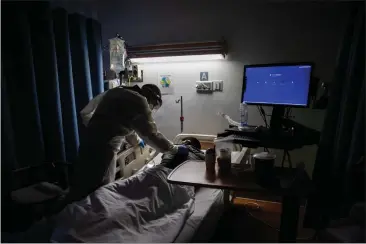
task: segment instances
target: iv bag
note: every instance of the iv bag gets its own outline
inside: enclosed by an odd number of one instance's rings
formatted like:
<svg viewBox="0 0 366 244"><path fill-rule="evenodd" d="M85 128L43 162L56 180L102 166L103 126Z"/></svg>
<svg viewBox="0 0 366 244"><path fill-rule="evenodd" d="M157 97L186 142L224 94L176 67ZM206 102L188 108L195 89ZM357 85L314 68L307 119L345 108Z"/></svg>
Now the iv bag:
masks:
<svg viewBox="0 0 366 244"><path fill-rule="evenodd" d="M125 68L125 60L127 55L126 53L125 44L124 40L121 39L116 37L116 38L109 39L110 51L110 69L116 72L118 76L119 72L124 70Z"/></svg>

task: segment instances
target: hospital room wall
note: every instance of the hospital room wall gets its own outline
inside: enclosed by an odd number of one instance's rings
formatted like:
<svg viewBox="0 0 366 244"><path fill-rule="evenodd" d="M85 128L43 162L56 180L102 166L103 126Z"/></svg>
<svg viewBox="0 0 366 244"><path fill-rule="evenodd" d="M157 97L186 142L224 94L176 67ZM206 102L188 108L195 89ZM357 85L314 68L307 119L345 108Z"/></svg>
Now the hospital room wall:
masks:
<svg viewBox="0 0 366 244"><path fill-rule="evenodd" d="M107 15L102 9L97 13L103 26L103 36L105 40L113 36L118 32L132 45L147 44L181 41L195 41L216 40L223 36L227 39L229 47L229 55L227 60L186 63L154 64L143 65L144 75L144 83L157 83L159 74L172 74L175 93L163 97L164 105L155 115L158 128L170 139L180 132L180 104L176 104L175 100L182 96L184 100L184 132L191 133L214 134L224 130L227 126L227 122L215 114L219 111L223 111L235 119L239 119L238 107L240 99L244 64L295 61L314 61L317 65L315 75L326 81L331 81L336 58L337 51L342 32L347 5L343 3L277 3L244 3L245 1L170 1L142 1L137 0L124 3L122 12L117 16L117 10L110 10ZM209 79L219 79L224 81L224 91L211 94L196 94L194 85L201 71L209 71ZM300 109L294 109L295 120L300 122L307 126L320 130L323 123L324 111L320 110ZM312 172L317 146L310 146L291 152L293 163L301 161L305 162L308 172ZM249 107L249 124L263 124L262 120L255 107ZM277 164L281 164L282 152L278 152ZM108 68L108 57L104 57L104 65Z"/></svg>
<svg viewBox="0 0 366 244"><path fill-rule="evenodd" d="M239 121L239 102L241 97L240 93L242 88L242 75L243 64L240 62L226 61L212 61L189 63L153 64L147 64L140 66L144 71L144 83L150 83L157 84L159 74L165 74L169 73L173 77L174 87L174 95L163 95L163 106L154 115L159 130L171 140L180 132L180 105L174 101L183 96L183 111L185 119L184 124L184 133L211 134L216 134L225 130L228 126L227 121L217 115L217 112L224 112L230 115L234 120ZM195 84L199 77L199 71L208 71L210 79L220 79L224 80L224 88L223 92L216 92L212 94L200 94L195 92ZM294 109L295 120L307 126L317 129L321 129L324 116L324 111L320 110L298 109ZM293 163L301 161L305 162L307 170L311 173L315 158L316 146L308 146L301 149L292 151L291 156ZM249 106L249 124L254 125L264 125L263 121L255 106ZM281 165L282 151L276 151L277 157L277 165ZM270 114L270 109L266 112Z"/></svg>
<svg viewBox="0 0 366 244"><path fill-rule="evenodd" d="M180 132L180 105L174 102L182 95L184 100L184 132L214 134L225 129L228 124L215 114L219 111L224 111L235 119L239 118L238 111L244 64L301 61L314 61L317 65L315 75L326 81L331 81L336 59L338 45L342 35L343 24L347 13L347 3L335 2L317 2L305 1L268 3L268 1L208 0L190 0L180 1L162 0L146 1L142 0L126 1L97 1L92 7L88 6L83 10L97 16L102 25L103 44L108 44L108 39L119 33L130 45L151 44L170 42L218 40L223 36L228 41L229 53L227 60L189 63L159 64L144 65L144 83L156 83L160 72L172 74L176 94L163 97L164 105L155 115L156 121L160 130L171 139ZM224 79L224 91L210 95L196 94L194 86L200 71L209 71L209 79ZM295 120L313 128L321 129L325 111L304 109L294 109ZM317 147L313 146L293 151L291 155L294 162L305 161L308 172L312 171ZM255 107L249 107L249 124L264 124ZM104 70L110 66L108 52L104 52ZM69 0L68 9L84 9L78 5L73 7ZM278 159L283 156L279 152Z"/></svg>

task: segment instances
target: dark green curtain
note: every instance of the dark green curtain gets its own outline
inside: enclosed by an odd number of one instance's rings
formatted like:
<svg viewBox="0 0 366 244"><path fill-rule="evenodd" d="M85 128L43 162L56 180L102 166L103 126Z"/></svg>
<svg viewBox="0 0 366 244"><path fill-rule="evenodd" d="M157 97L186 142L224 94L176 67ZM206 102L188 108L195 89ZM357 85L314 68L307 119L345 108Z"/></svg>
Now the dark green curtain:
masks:
<svg viewBox="0 0 366 244"><path fill-rule="evenodd" d="M363 166L355 165L364 163L363 158L365 151L365 130L364 126L365 120L365 20L365 8L364 3L360 2L351 4L351 9L345 35L339 52L338 59L333 81L331 84L331 92L325 118L312 178L315 186L315 191L310 197L307 204L304 226L318 229L325 227L330 219L341 217L348 214L349 209L354 202L364 199L364 192L353 190L356 188L363 188L363 180L359 181L362 185L355 185L354 177L360 175L356 170L362 170Z"/></svg>
<svg viewBox="0 0 366 244"><path fill-rule="evenodd" d="M2 107L2 140L8 143L2 143L2 151L10 152L2 158L2 170L5 163L11 169L28 166L37 165L46 162L65 161L72 162L76 159L79 143L79 135L82 128L78 115L80 110L96 95L103 92L101 37L101 24L95 20L89 19L77 14L70 15L63 9L52 10L49 1L2 1L2 103L5 103Z"/></svg>

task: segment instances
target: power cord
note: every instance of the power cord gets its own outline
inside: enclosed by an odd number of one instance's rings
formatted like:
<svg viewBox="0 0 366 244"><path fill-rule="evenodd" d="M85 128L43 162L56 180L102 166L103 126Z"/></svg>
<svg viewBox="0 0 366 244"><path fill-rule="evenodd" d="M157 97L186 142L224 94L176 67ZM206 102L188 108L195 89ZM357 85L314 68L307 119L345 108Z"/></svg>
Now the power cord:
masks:
<svg viewBox="0 0 366 244"><path fill-rule="evenodd" d="M250 211L250 210L255 211L262 211L262 209L260 205L258 203L254 202L247 202L249 203L245 203L244 206L246 209L249 216L261 222L267 226L279 232L280 232L280 229L273 226L267 222L254 216ZM317 231L312 235L308 237L302 238L297 238L297 241L301 242L302 241L313 241L317 239L319 232L319 230L315 230Z"/></svg>
<svg viewBox="0 0 366 244"><path fill-rule="evenodd" d="M247 208L245 209L258 210L262 210L259 204L255 202L248 202L243 205Z"/></svg>
<svg viewBox="0 0 366 244"><path fill-rule="evenodd" d="M268 128L267 116L262 106L258 105L257 104L257 109L261 116L265 124L266 128ZM284 163L287 157L290 169L291 167L292 169L292 164L291 157L289 151L285 150L284 149L284 153L282 161L282 168L284 167ZM292 118L292 108L290 107L288 107L285 112L285 116L283 116L287 119ZM270 152L271 151L267 148L264 148L265 153L266 152Z"/></svg>
<svg viewBox="0 0 366 244"><path fill-rule="evenodd" d="M268 128L268 125L266 117L267 116L262 106L258 105L257 106L258 112L259 112L265 124L266 128ZM268 148L265 147L264 150L266 152L270 152Z"/></svg>
<svg viewBox="0 0 366 244"><path fill-rule="evenodd" d="M284 168L284 163L286 159L287 156L287 160L289 164L289 167L292 168L292 163L290 154L288 150L284 150L284 152L282 160L281 167Z"/></svg>
<svg viewBox="0 0 366 244"><path fill-rule="evenodd" d="M257 109L261 116L265 124L266 128L268 128L268 122L267 124L266 114L262 106L257 105Z"/></svg>
<svg viewBox="0 0 366 244"><path fill-rule="evenodd" d="M271 225L267 222L254 216L250 211L250 210L261 211L262 209L258 203L254 202L247 202L249 203L245 203L244 206L246 209L249 216L261 222L267 226L273 229L274 229L279 232L280 230L277 228Z"/></svg>

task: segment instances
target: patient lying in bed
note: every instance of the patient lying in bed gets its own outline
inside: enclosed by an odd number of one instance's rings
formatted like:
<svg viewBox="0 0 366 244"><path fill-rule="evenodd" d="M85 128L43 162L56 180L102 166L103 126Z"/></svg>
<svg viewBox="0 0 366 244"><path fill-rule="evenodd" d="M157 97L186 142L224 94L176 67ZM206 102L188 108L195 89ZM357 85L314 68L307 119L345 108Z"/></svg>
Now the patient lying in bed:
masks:
<svg viewBox="0 0 366 244"><path fill-rule="evenodd" d="M167 175L178 165L188 159L203 159L204 155L200 150L200 143L194 138L189 138L182 142L188 146L190 152L187 158L167 153L163 155L161 164L151 168L146 168L128 179L115 182L100 188L83 200L68 206L57 216L56 226L51 239L57 242L164 242L173 242L180 232L188 218L194 212L194 187L172 185L167 182Z"/></svg>
<svg viewBox="0 0 366 244"><path fill-rule="evenodd" d="M50 240L56 242L166 242L173 242L180 232L189 216L193 213L195 192L193 187L174 185L167 183L167 177L172 170L187 159L204 159L204 154L200 150L201 146L198 140L194 138L187 138L182 142L189 147L189 157L181 157L170 153L163 154L161 164L152 168L146 168L135 175L125 180L119 180L98 189L83 200L69 205L57 215L48 220L45 219L37 223L27 233L17 234L15 242L44 241Z"/></svg>

